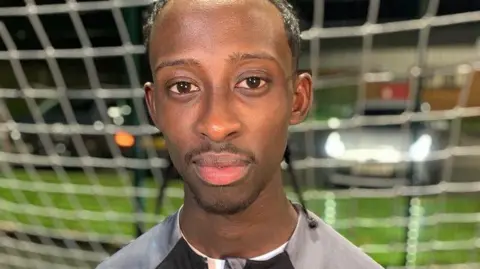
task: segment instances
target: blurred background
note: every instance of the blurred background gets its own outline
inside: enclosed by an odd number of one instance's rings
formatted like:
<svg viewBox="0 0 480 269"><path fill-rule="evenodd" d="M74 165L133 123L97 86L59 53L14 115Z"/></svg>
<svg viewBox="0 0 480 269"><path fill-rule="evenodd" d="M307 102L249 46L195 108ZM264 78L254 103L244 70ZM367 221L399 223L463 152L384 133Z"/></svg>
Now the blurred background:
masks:
<svg viewBox="0 0 480 269"><path fill-rule="evenodd" d="M315 81L314 107L307 122L291 127L290 144L295 159L294 166L309 208L387 268L480 268L480 0L316 0L291 0L301 18L303 44L300 66L301 70L311 72ZM142 84L151 78L142 43L142 24L152 0L1 0L0 5L0 268L90 268L179 208L182 202L182 181L169 161L162 136L152 125L144 106ZM297 199L290 186L289 175L285 172L285 188L293 200Z"/></svg>

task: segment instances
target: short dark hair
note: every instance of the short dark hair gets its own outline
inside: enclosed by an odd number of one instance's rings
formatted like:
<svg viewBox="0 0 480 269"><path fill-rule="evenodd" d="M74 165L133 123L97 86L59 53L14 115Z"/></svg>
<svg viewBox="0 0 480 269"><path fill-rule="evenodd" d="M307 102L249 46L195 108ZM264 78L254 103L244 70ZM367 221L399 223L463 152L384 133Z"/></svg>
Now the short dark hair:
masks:
<svg viewBox="0 0 480 269"><path fill-rule="evenodd" d="M291 50L294 66L295 70L297 68L300 51L301 40L300 33L301 35L300 29L299 20L296 14L292 5L286 0L267 0L275 5L280 12L282 16L285 30L287 35L289 46ZM167 3L170 0L159 0L153 3L143 28L144 40L144 44L147 49L147 53L148 55L149 47L150 37L153 25L158 14L161 10Z"/></svg>

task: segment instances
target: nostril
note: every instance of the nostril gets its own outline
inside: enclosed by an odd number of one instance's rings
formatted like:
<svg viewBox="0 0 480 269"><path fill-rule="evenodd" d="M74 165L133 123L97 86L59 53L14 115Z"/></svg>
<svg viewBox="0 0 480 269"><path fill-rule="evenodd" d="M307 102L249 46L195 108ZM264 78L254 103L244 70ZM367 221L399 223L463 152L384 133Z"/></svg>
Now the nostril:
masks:
<svg viewBox="0 0 480 269"><path fill-rule="evenodd" d="M221 142L233 137L237 134L239 133L240 125L234 124L226 125L228 124L210 124L202 128L201 135L207 138L212 141L219 142Z"/></svg>
<svg viewBox="0 0 480 269"><path fill-rule="evenodd" d="M204 103L203 112L198 116L197 129L197 133L202 136L207 138L211 141L220 142L230 139L241 132L242 125L235 111L234 106L228 99L223 99L216 96L216 99Z"/></svg>

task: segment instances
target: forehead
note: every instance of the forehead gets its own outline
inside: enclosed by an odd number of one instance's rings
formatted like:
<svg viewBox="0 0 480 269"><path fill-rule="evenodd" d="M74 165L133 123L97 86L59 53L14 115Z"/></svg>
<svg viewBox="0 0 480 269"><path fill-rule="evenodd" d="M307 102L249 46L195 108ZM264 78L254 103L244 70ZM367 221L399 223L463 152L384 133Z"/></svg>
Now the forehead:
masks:
<svg viewBox="0 0 480 269"><path fill-rule="evenodd" d="M191 57L196 58L204 56L208 59L214 60L214 58L227 57L233 53L267 53L274 57L284 67L291 67L292 57L281 14L273 4L266 0L171 0L158 15L152 31L150 42L150 59L152 66L160 59L172 57Z"/></svg>

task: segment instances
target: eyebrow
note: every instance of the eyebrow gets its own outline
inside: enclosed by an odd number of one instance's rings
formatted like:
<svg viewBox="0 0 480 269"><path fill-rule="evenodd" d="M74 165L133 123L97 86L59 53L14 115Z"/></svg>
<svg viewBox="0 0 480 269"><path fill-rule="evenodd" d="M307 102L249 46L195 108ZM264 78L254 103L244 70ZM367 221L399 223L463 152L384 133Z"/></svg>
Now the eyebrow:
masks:
<svg viewBox="0 0 480 269"><path fill-rule="evenodd" d="M177 59L175 60L171 60L163 61L156 65L155 70L157 72L162 69L167 67L182 66L200 66L200 62L198 60L192 59Z"/></svg>
<svg viewBox="0 0 480 269"><path fill-rule="evenodd" d="M239 62L245 60L266 60L273 61L277 63L278 63L277 59L271 55L267 53L263 53L261 52L259 53L234 53L230 55L228 60L231 62Z"/></svg>
<svg viewBox="0 0 480 269"><path fill-rule="evenodd" d="M228 57L227 61L233 63L237 63L246 60L267 60L272 61L279 64L278 60L274 57L269 54L265 53L240 53L236 52L238 53L233 53ZM162 69L167 67L184 66L196 66L200 67L201 63L197 60L192 58L184 58L186 59L181 59L169 60L163 61L156 65L155 70L157 72Z"/></svg>

